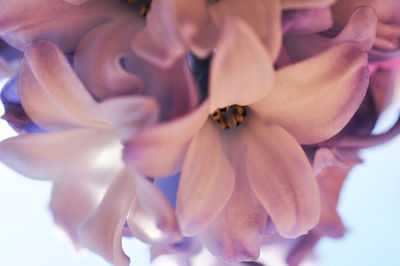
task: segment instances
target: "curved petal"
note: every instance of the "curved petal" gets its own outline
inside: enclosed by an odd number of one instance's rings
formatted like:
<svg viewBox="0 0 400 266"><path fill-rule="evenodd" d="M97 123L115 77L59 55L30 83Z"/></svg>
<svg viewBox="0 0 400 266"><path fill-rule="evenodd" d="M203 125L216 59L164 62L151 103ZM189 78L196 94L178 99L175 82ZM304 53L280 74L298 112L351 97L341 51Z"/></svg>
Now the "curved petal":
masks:
<svg viewBox="0 0 400 266"><path fill-rule="evenodd" d="M131 207L127 217L127 222L130 230L135 237L147 243L154 244L164 244L173 243L182 240L182 238L174 210L162 193L155 185L145 178L137 176L137 196L134 203Z"/></svg>
<svg viewBox="0 0 400 266"><path fill-rule="evenodd" d="M246 161L247 171L251 187L259 200L264 207L274 223L280 235L287 238L294 238L306 233L318 222L320 215L320 200L317 185L307 158L300 146L293 137L280 127L275 125L266 125L261 123L254 118L249 117L248 122L242 125L246 126L243 137L247 147L246 154Z"/></svg>
<svg viewBox="0 0 400 266"><path fill-rule="evenodd" d="M222 210L231 197L234 188L235 180L235 172L232 164L223 152L220 141L219 129L214 121L207 121L203 127L193 138L184 162L179 185L177 199L177 212L182 231L185 236L191 236L195 235L204 229Z"/></svg>
<svg viewBox="0 0 400 266"><path fill-rule="evenodd" d="M120 174L111 184L98 208L92 217L83 224L79 229L78 235L81 242L84 246L97 253L109 262L115 265L129 265L129 259L122 250L122 235L128 211L136 195L136 186L135 177L130 174L127 170L123 170Z"/></svg>
<svg viewBox="0 0 400 266"><path fill-rule="evenodd" d="M293 266L300 265L300 264L306 257L306 256L310 255L316 245L320 239L320 236L312 232L307 235L300 238L298 242L294 246L287 255L286 260L289 266Z"/></svg>
<svg viewBox="0 0 400 266"><path fill-rule="evenodd" d="M340 153L336 152L333 150L326 148L321 148L316 151L314 158L313 165L312 164L314 176L320 173L323 169L327 167L334 166L341 168L347 168L351 167L351 162L346 160L343 158L341 158Z"/></svg>
<svg viewBox="0 0 400 266"><path fill-rule="evenodd" d="M33 41L46 39L56 42L64 52L72 52L79 41L88 30L111 19L119 14L127 12L126 6L117 3L119 1L110 1L106 0L90 1L81 5L72 5L64 1L56 0L45 1L41 0L21 1L8 0L0 2L0 35L13 46L23 51L25 46Z"/></svg>
<svg viewBox="0 0 400 266"><path fill-rule="evenodd" d="M84 84L91 93L98 99L104 99L118 95L138 93L144 91L144 85L141 78L126 71L121 64L120 59L124 56L130 53L130 42L140 29L144 28L144 21L133 12L127 16L121 16L111 22L98 26L86 34L77 47L74 57L74 68Z"/></svg>
<svg viewBox="0 0 400 266"><path fill-rule="evenodd" d="M190 140L195 133L201 128L208 117L209 113L209 104L206 100L202 105L190 113L180 118L151 127L140 132L136 137L126 144L124 151L123 157L128 166L138 170L142 174L154 177L165 177L177 172L181 168L185 154L187 150Z"/></svg>
<svg viewBox="0 0 400 266"><path fill-rule="evenodd" d="M281 1L282 9L291 9L308 8L327 7L328 7L338 0L279 0Z"/></svg>
<svg viewBox="0 0 400 266"><path fill-rule="evenodd" d="M192 1L189 6L185 0L153 0L151 10L147 16L147 27L135 37L132 43L132 48L136 53L155 65L165 68L169 67L175 63L180 57L184 56L188 49L200 58L204 58L209 55L217 36L217 28L214 24L208 11L206 1Z"/></svg>
<svg viewBox="0 0 400 266"><path fill-rule="evenodd" d="M122 148L115 135L110 131L105 131L86 129L73 130L54 133L48 133L28 134L10 138L0 142L0 160L13 169L21 174L34 179L49 180L57 181L58 180L86 178L88 179L93 178L101 179L106 178L112 178L122 166L120 157Z"/></svg>
<svg viewBox="0 0 400 266"><path fill-rule="evenodd" d="M77 233L78 227L93 214L101 200L105 192L105 186L100 183L99 181L95 182L84 180L62 180L62 181L54 183L51 196L50 207L55 223L68 233L69 236L74 243L77 249L81 248Z"/></svg>
<svg viewBox="0 0 400 266"><path fill-rule="evenodd" d="M22 105L30 118L41 127L50 131L66 129L85 126L94 127L104 127L103 123L96 122L88 119L87 116L89 109L95 102L77 77L61 50L52 41L38 41L27 48L25 60L22 65L18 83L18 91Z"/></svg>
<svg viewBox="0 0 400 266"><path fill-rule="evenodd" d="M210 6L210 11L213 16L213 18L220 27L222 27L225 20L232 17L237 18L243 21L254 31L264 44L268 51L273 61L274 62L278 56L281 46L281 9L279 0L273 0L269 1L261 0L249 0L245 1L237 0L230 0L228 1L218 1Z"/></svg>
<svg viewBox="0 0 400 266"><path fill-rule="evenodd" d="M158 121L159 113L159 108L155 100L149 97L137 95L138 96L132 96L118 97L106 100L93 106L89 112L89 118L91 118L100 121L104 121L113 125L122 143L124 143L132 139L139 131L152 125Z"/></svg>
<svg viewBox="0 0 400 266"><path fill-rule="evenodd" d="M356 43L342 43L319 55L299 63L283 68L277 72L277 80L275 88L263 100L251 105L252 110L264 121L280 125L288 131L302 144L318 143L338 133L352 117L361 103L366 93L369 81L369 71L367 65L367 56Z"/></svg>
<svg viewBox="0 0 400 266"><path fill-rule="evenodd" d="M333 22L331 12L329 8L315 8L311 9L287 10L283 12L282 17L282 30L285 35L294 34L310 34L320 32L327 30L333 26Z"/></svg>
<svg viewBox="0 0 400 266"><path fill-rule="evenodd" d="M227 20L217 46L217 50L211 63L210 84L210 113L219 108L223 108L235 104L246 106L264 97L272 87L274 81L273 70L273 65L269 55L260 41L251 28L242 21L238 20Z"/></svg>
<svg viewBox="0 0 400 266"><path fill-rule="evenodd" d="M224 151L235 169L235 185L234 190L230 199L222 211L213 221L200 236L203 243L206 247L213 255L226 261L234 262L254 260L258 258L260 251L260 246L263 239L267 221L267 213L257 198L250 186L248 179L248 170L243 160L247 155L248 151L244 145L240 145L241 141L240 137L234 134L224 134ZM223 186L219 189L222 190Z"/></svg>

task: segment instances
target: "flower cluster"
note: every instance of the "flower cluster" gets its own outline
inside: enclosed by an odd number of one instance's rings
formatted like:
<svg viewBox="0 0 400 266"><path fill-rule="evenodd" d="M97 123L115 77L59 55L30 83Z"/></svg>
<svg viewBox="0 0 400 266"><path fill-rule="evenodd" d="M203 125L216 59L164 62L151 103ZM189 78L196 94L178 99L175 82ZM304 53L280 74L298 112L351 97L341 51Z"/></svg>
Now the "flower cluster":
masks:
<svg viewBox="0 0 400 266"><path fill-rule="evenodd" d="M321 237L342 237L346 229L336 209L342 185L352 167L362 162L358 155L359 150L387 142L400 132L400 122L379 136L371 133L380 115L392 101L400 53L400 2L393 0L194 0L2 0L0 4L0 35L3 41L1 45L0 76L9 78L0 95L6 111L3 117L20 135L0 142L0 160L24 176L54 182L50 207L56 223L67 232L76 246L90 249L114 265L128 265L130 261L122 249L121 240L123 236L136 238L151 245L153 259L162 254L171 256L183 265L190 265L193 256L206 249L213 255L216 265L256 265L262 247L276 241L286 247L288 265L297 265L308 255ZM295 244L287 245L288 239L295 239Z"/></svg>

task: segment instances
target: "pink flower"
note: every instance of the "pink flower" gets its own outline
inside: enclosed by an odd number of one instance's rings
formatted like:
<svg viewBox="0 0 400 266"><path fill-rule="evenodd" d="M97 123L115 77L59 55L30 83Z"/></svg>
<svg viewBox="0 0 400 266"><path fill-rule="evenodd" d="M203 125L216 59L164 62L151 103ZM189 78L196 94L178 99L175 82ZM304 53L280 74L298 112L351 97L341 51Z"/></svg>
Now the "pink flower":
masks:
<svg viewBox="0 0 400 266"><path fill-rule="evenodd" d="M62 51L52 41L39 41L28 47L20 70L18 90L22 105L29 117L47 133L27 134L8 139L0 143L0 157L1 161L20 173L35 179L50 180L54 182L51 206L56 222L64 228L78 246L82 245L100 254L111 263L125 265L130 262L121 248L121 238L127 221L130 230L137 238L150 243L175 241L181 237L173 209L163 195L149 180L133 169L127 171L121 159L122 142L132 139L140 130L157 122L160 111L155 100L150 97L135 95L114 98L98 104L78 79ZM76 196L71 198L71 192ZM128 117L123 114L130 113Z"/></svg>
<svg viewBox="0 0 400 266"><path fill-rule="evenodd" d="M316 183L307 158L299 144L312 144L327 139L341 130L355 112L365 93L368 82L368 69L366 65L366 56L359 45L353 42L342 43L315 57L281 69L274 74L271 58L264 46L250 26L239 20L229 20L225 25L212 60L209 97L198 109L185 117L145 130L126 145L124 157L128 165L132 164L145 173L151 170L148 161L159 161L170 167L171 171L178 169L183 160L182 172L178 193L177 212L184 236L198 235L207 248L215 255L229 261L254 259L258 257L259 249L269 216L282 236L292 238L307 233L319 220L319 197ZM229 108L225 117L219 114L224 107ZM222 131L221 127L233 127ZM242 122L239 126L234 120ZM181 132L175 137L174 132ZM174 152L168 147L175 147Z"/></svg>

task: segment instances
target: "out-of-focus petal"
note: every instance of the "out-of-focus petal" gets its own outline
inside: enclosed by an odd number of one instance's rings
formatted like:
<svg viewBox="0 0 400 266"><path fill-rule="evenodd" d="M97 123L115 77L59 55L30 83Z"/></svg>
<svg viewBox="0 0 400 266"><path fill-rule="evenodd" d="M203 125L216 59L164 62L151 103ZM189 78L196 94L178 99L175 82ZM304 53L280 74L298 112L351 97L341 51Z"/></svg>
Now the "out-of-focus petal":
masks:
<svg viewBox="0 0 400 266"><path fill-rule="evenodd" d="M136 195L136 186L135 177L130 174L127 170L123 170L120 174L111 184L98 208L91 218L84 223L79 229L78 235L82 244L86 247L100 255L109 262L115 265L129 265L129 258L127 257L122 249L122 234L129 209Z"/></svg>
<svg viewBox="0 0 400 266"><path fill-rule="evenodd" d="M19 77L18 91L22 105L30 118L42 128L52 131L84 126L97 127L104 127L103 123L91 120L87 118L87 114L90 108L95 102L74 72L61 50L52 41L38 41L27 48L25 60L22 65Z"/></svg>
<svg viewBox="0 0 400 266"><path fill-rule="evenodd" d="M154 124L158 121L159 113L159 108L156 101L152 98L144 96L138 95L136 96L128 96L112 98L94 105L89 112L89 117L99 121L104 121L112 124L117 133L122 143L124 143L130 140L141 130Z"/></svg>
<svg viewBox="0 0 400 266"><path fill-rule="evenodd" d="M80 5L85 3L90 0L63 0L65 1L72 4L76 5Z"/></svg>
<svg viewBox="0 0 400 266"><path fill-rule="evenodd" d="M210 113L219 108L223 108L235 104L246 106L264 97L273 86L274 78L274 72L272 62L265 48L260 41L251 28L239 19L235 20L227 20L224 26L221 37L217 46L217 51L211 63L210 90Z"/></svg>
<svg viewBox="0 0 400 266"><path fill-rule="evenodd" d="M180 118L151 127L142 131L125 146L124 155L124 161L127 163L128 167L132 167L145 175L155 177L165 177L177 172L181 168L185 154L189 145L189 141L196 132L201 128L208 117L209 113L209 104L206 100L202 105L190 113Z"/></svg>
<svg viewBox="0 0 400 266"><path fill-rule="evenodd" d="M193 138L185 158L178 190L177 205L178 218L181 226L182 231L185 236L192 236L203 230L222 210L229 200L234 189L235 181L235 173L233 165L228 160L221 148L221 143L218 125L212 121L207 121L203 127Z"/></svg>
<svg viewBox="0 0 400 266"><path fill-rule="evenodd" d="M105 186L101 186L102 181L92 182L89 180L63 180L54 183L51 196L50 207L55 223L68 233L69 236L74 243L77 249L81 248L77 233L78 227L93 214L105 192Z"/></svg>
<svg viewBox="0 0 400 266"><path fill-rule="evenodd" d="M229 262L238 261L247 261L257 259L259 255L261 242L264 238L264 233L267 222L267 213L252 190L248 181L247 168L243 161L248 151L238 138L237 134L224 134L224 152L234 167L236 176L231 178L235 178L235 187L230 199L222 211L200 236L203 243L212 254L217 257ZM205 175L208 179L214 176ZM224 186L219 189L224 189Z"/></svg>
<svg viewBox="0 0 400 266"><path fill-rule="evenodd" d="M122 16L108 23L98 26L86 34L77 47L74 57L74 67L78 75L91 93L98 99L105 99L112 96L142 92L145 88L141 78L126 71L121 64L121 58L130 53L130 41L136 35L138 31L144 27L144 21L133 12L128 16Z"/></svg>
<svg viewBox="0 0 400 266"><path fill-rule="evenodd" d="M291 9L308 8L327 7L331 5L338 0L281 0L282 9Z"/></svg>
<svg viewBox="0 0 400 266"><path fill-rule="evenodd" d="M132 43L133 50L150 62L161 67L168 67L174 64L178 58L182 57L188 49L197 56L203 58L209 55L216 40L217 32L217 28L209 14L206 1L192 1L189 6L185 0L153 0L151 10L147 16L147 25L145 29L136 36Z"/></svg>
<svg viewBox="0 0 400 266"><path fill-rule="evenodd" d="M338 154L332 150L327 148L321 148L316 151L314 158L313 165L313 171L314 175L316 175L320 173L325 167L334 166L342 168L348 168L351 166L350 162L346 161L345 159L341 158L339 154Z"/></svg>
<svg viewBox="0 0 400 266"><path fill-rule="evenodd" d="M175 62L175 64L168 68L164 69L158 67L136 56L128 56L124 58L124 64L129 72L142 78L144 85L144 94L157 99L161 111L160 120L169 120L180 116L186 114L196 106L198 105L199 99L199 93L192 74L189 68L189 64L186 58L182 58Z"/></svg>
<svg viewBox="0 0 400 266"><path fill-rule="evenodd" d="M0 160L13 169L25 176L36 179L49 180L77 179L82 178L97 178L99 179L112 177L122 166L120 159L120 155L122 147L117 138L111 131L107 130L103 131L88 129L78 129L74 130L52 133L27 134L7 139L0 143Z"/></svg>
<svg viewBox="0 0 400 266"><path fill-rule="evenodd" d="M210 6L210 11L214 19L219 26L222 27L225 20L233 17L244 21L259 37L266 47L273 62L277 58L281 47L281 9L279 0L266 1L264 0L249 0L245 1L237 0L232 0L228 1L218 1Z"/></svg>
<svg viewBox="0 0 400 266"><path fill-rule="evenodd" d="M33 41L46 39L56 42L64 52L72 52L78 42L88 30L111 19L119 14L128 12L126 6L119 4L114 1L105 0L91 1L78 6L59 0L41 1L43 0L19 1L8 0L0 2L0 34L7 42L21 50L24 50L25 46Z"/></svg>
<svg viewBox="0 0 400 266"><path fill-rule="evenodd" d="M137 238L143 241L151 244L170 243L180 241L182 238L174 210L162 193L153 183L143 177L137 177L137 196L133 205L132 205L128 214L127 221L129 227L133 235Z"/></svg>
<svg viewBox="0 0 400 266"><path fill-rule="evenodd" d="M308 144L320 142L338 133L352 117L361 103L367 89L369 81L369 71L367 65L367 55L363 53L360 46L356 43L342 43L319 55L296 64L283 68L277 72L277 80L275 88L262 100L250 106L263 121L279 124L288 131L302 144Z"/></svg>
<svg viewBox="0 0 400 266"><path fill-rule="evenodd" d="M371 87L374 103L379 114L383 111L392 103L395 91L396 83L396 70L393 68L385 69L381 69L379 67L375 73L371 75L370 87Z"/></svg>
<svg viewBox="0 0 400 266"><path fill-rule="evenodd" d="M289 10L283 11L282 18L282 30L284 34L310 34L324 31L332 27L333 23L331 12L329 8L315 8L311 9Z"/></svg>
<svg viewBox="0 0 400 266"><path fill-rule="evenodd" d="M309 234L300 238L299 239L287 256L286 261L289 266L298 266L305 258L307 256L310 254L317 243L320 240L320 236L311 232Z"/></svg>
<svg viewBox="0 0 400 266"><path fill-rule="evenodd" d="M255 119L249 117L248 122L243 124L246 128L243 138L246 143L246 166L250 184L257 197L266 210L274 223L280 235L287 238L294 238L306 233L317 223L320 216L320 201L317 186L311 167L305 154L298 143L290 134L280 127L275 125L266 125L261 123Z"/></svg>

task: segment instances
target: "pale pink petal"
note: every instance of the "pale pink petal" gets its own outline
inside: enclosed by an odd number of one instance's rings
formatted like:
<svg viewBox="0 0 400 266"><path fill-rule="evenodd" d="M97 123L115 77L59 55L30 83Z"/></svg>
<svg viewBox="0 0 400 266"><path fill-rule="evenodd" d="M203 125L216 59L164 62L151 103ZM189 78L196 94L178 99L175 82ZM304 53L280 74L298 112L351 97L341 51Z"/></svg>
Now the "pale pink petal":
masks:
<svg viewBox="0 0 400 266"><path fill-rule="evenodd" d="M135 177L130 174L127 170L123 170L120 174L113 182L106 193L100 205L92 217L81 226L78 233L81 244L94 252L100 255L109 262L115 265L129 265L129 258L127 257L122 249L122 234L129 209L136 195L136 186Z"/></svg>
<svg viewBox="0 0 400 266"><path fill-rule="evenodd" d="M89 0L63 0L65 1L72 4L76 5L80 5L86 3L87 1L91 1Z"/></svg>
<svg viewBox="0 0 400 266"><path fill-rule="evenodd" d="M93 182L86 180L62 180L62 181L54 183L51 196L50 207L55 223L68 233L69 236L77 249L81 248L77 233L78 227L93 214L101 199L105 191L105 187L101 181Z"/></svg>
<svg viewBox="0 0 400 266"><path fill-rule="evenodd" d="M245 22L259 37L266 47L273 62L277 57L281 47L281 9L279 0L266 1L264 0L249 0L245 1L239 0L231 0L227 1L218 1L214 4L210 5L210 11L214 19L219 26L222 27L225 20L232 17L237 18Z"/></svg>
<svg viewBox="0 0 400 266"><path fill-rule="evenodd" d="M246 106L255 101L263 98L273 86L274 78L273 64L267 51L253 31L250 27L240 20L227 20L225 24L219 42L218 40L217 50L211 63L210 86L210 113L219 108L223 108L235 104Z"/></svg>
<svg viewBox="0 0 400 266"><path fill-rule="evenodd" d="M142 18L135 14L132 9L132 13L127 16L121 16L109 23L98 26L86 34L77 47L74 57L74 68L84 84L91 93L98 99L104 99L118 95L138 93L144 91L144 85L141 78L126 71L121 64L121 58L126 55L131 53L130 48L130 42L137 32L144 27L144 22Z"/></svg>
<svg viewBox="0 0 400 266"><path fill-rule="evenodd" d="M87 118L88 109L95 104L95 102L74 72L61 50L52 41L38 41L27 48L25 60L22 65L19 77L18 90L21 102L25 110L31 119L41 127L48 130L59 130L85 126L102 127L103 123L94 121Z"/></svg>
<svg viewBox="0 0 400 266"><path fill-rule="evenodd" d="M51 180L58 181L56 180L87 178L112 178L122 166L120 159L122 147L117 138L112 132L107 130L79 129L54 133L27 134L7 139L0 143L0 160L13 169L21 174L34 179Z"/></svg>
<svg viewBox="0 0 400 266"><path fill-rule="evenodd" d="M282 30L284 34L310 34L320 32L327 30L332 27L333 23L331 12L329 8L314 8L312 9L288 10L283 12L282 17Z"/></svg>
<svg viewBox="0 0 400 266"><path fill-rule="evenodd" d="M281 4L283 9L291 9L308 8L327 7L328 7L338 0L281 0Z"/></svg>
<svg viewBox="0 0 400 266"><path fill-rule="evenodd" d="M213 255L226 261L234 262L254 260L258 258L260 251L260 246L263 239L267 221L267 213L257 198L249 184L246 166L244 160L248 151L238 135L234 134L224 134L222 140L225 143L224 152L231 162L235 169L235 187L232 196L222 211L213 221L200 236L203 243ZM212 178L212 176L207 175L207 178ZM222 192L223 187L219 188Z"/></svg>
<svg viewBox="0 0 400 266"><path fill-rule="evenodd" d="M147 16L147 25L145 29L136 36L132 43L133 50L150 62L161 67L168 67L174 64L176 60L185 55L188 49L197 56L203 58L209 55L217 37L217 28L209 15L206 1L192 1L189 6L185 0L153 0L151 10Z"/></svg>
<svg viewBox="0 0 400 266"><path fill-rule="evenodd" d="M175 64L168 68L164 69L158 67L136 56L128 56L124 58L124 64L129 72L140 77L144 83L144 94L148 96L153 97L157 100L161 110L161 120L169 120L186 114L196 106L198 105L199 99L199 93L188 63L187 58L182 58L175 62Z"/></svg>
<svg viewBox="0 0 400 266"><path fill-rule="evenodd" d="M147 243L153 244L168 243L173 243L181 240L182 238L174 210L162 193L156 186L144 177L137 177L137 196L133 205L132 205L128 214L127 221L129 227L133 235L137 238Z"/></svg>
<svg viewBox="0 0 400 266"><path fill-rule="evenodd" d="M159 108L154 98L138 95L136 96L128 96L112 98L94 105L89 112L89 117L95 120L108 122L112 125L118 134L120 141L124 143L132 139L139 131L156 123L159 117Z"/></svg>
<svg viewBox="0 0 400 266"><path fill-rule="evenodd" d="M313 167L313 171L314 175L316 175L320 173L324 168L331 166L335 166L341 168L348 168L351 166L350 162L349 162L343 158L341 158L340 153L336 152L333 150L326 148L321 148L316 151L312 167Z"/></svg>
<svg viewBox="0 0 400 266"><path fill-rule="evenodd" d="M46 1L40 0L23 1L17 0L6 0L0 2L0 35L13 46L17 47L21 50L24 50L25 46L33 41L45 39L55 41L64 52L72 52L78 42L88 30L107 21L118 15L132 11L128 10L124 4L120 4L116 1L103 0L91 1L81 5L72 5L64 1L58 0L50 0Z"/></svg>
<svg viewBox="0 0 400 266"><path fill-rule="evenodd" d="M209 104L206 100L202 105L190 113L180 118L151 127L142 131L131 141L126 144L124 152L124 160L130 168L131 167L148 176L157 177L165 177L177 172L180 169L191 138L203 125L208 117L209 113Z"/></svg>
<svg viewBox="0 0 400 266"><path fill-rule="evenodd" d="M294 238L306 233L317 223L320 216L320 203L317 185L307 158L301 147L291 135L279 126L273 125L265 125L253 118L249 117L248 122L243 124L245 127L243 138L247 147L245 160L251 187L273 221L280 235L287 238Z"/></svg>
<svg viewBox="0 0 400 266"><path fill-rule="evenodd" d="M250 106L263 121L279 124L288 131L302 144L308 144L320 142L338 133L346 124L356 112L364 97L369 83L369 73L367 65L367 56L356 43L342 43L319 55L299 63L283 68L277 72L277 81L274 89L262 100Z"/></svg>
<svg viewBox="0 0 400 266"><path fill-rule="evenodd" d="M235 183L235 173L233 165L227 158L222 149L221 144L222 140L219 133L220 129L218 124L213 121L209 120L197 134L193 138L185 158L178 190L177 203L177 208L178 216L182 231L185 236L192 236L203 230L220 213L231 197Z"/></svg>

